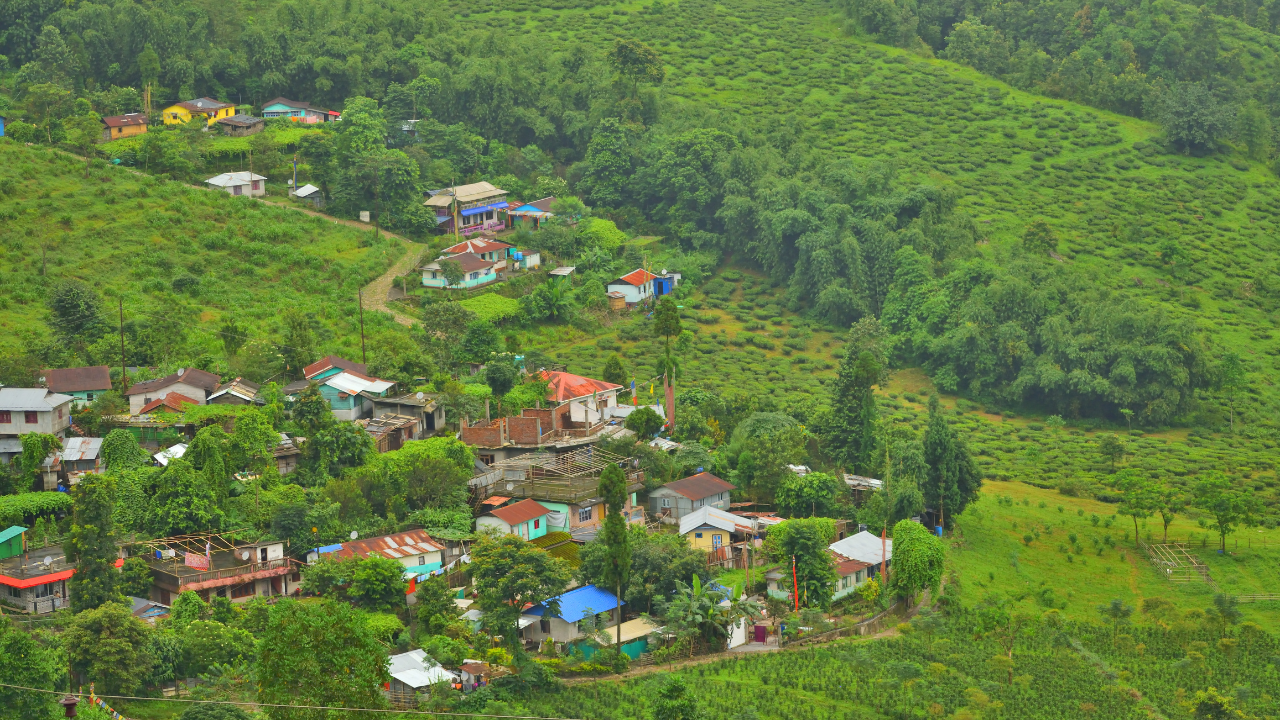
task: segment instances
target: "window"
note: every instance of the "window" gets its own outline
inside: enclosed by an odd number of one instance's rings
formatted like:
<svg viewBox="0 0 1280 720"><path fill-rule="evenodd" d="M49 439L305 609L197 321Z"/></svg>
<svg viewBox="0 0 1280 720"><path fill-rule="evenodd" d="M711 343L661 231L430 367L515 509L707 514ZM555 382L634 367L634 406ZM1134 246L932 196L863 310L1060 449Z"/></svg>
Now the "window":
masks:
<svg viewBox="0 0 1280 720"><path fill-rule="evenodd" d="M533 530L534 528L536 530L540 528L540 519L535 519L533 523Z"/></svg>
<svg viewBox="0 0 1280 720"><path fill-rule="evenodd" d="M5 410L0 411L0 424L8 424L12 422L11 411Z"/></svg>
<svg viewBox="0 0 1280 720"><path fill-rule="evenodd" d="M63 408L58 408L57 413L58 420L63 418L63 412L64 412Z"/></svg>
<svg viewBox="0 0 1280 720"><path fill-rule="evenodd" d="M15 587L9 586L7 587L9 596L15 598L22 598L22 589Z"/></svg>
<svg viewBox="0 0 1280 720"><path fill-rule="evenodd" d="M259 181L252 181L252 190L256 191L260 189L259 185L260 185Z"/></svg>
<svg viewBox="0 0 1280 720"><path fill-rule="evenodd" d="M34 424L38 423L38 415L37 411L24 411L24 419L25 423L30 424Z"/></svg>
<svg viewBox="0 0 1280 720"><path fill-rule="evenodd" d="M235 599L252 596L254 593L254 582L249 582L232 588L231 597Z"/></svg>
<svg viewBox="0 0 1280 720"><path fill-rule="evenodd" d="M670 508L670 498L661 498L660 506L663 508Z"/></svg>
<svg viewBox="0 0 1280 720"><path fill-rule="evenodd" d="M700 532L696 532L695 534L695 538L698 539L702 539L704 534Z"/></svg>
<svg viewBox="0 0 1280 720"><path fill-rule="evenodd" d="M470 279L474 280L479 278L480 274L478 272L474 272L470 274Z"/></svg>
<svg viewBox="0 0 1280 720"><path fill-rule="evenodd" d="M539 622L539 629L541 633L546 634L551 634L551 628L549 620L545 619L541 619Z"/></svg>
<svg viewBox="0 0 1280 720"><path fill-rule="evenodd" d="M268 559L268 549L265 547L263 547L259 549L260 551L260 562L266 562Z"/></svg>
<svg viewBox="0 0 1280 720"><path fill-rule="evenodd" d="M243 195L243 186L239 185L233 186L233 195L238 196Z"/></svg>
<svg viewBox="0 0 1280 720"><path fill-rule="evenodd" d="M35 591L35 597L38 599L54 596L56 583L47 583L42 585L36 586Z"/></svg>
<svg viewBox="0 0 1280 720"><path fill-rule="evenodd" d="M95 393L87 393L87 401L89 402L93 402L95 397Z"/></svg>
<svg viewBox="0 0 1280 720"><path fill-rule="evenodd" d="M579 522L589 522L592 518L592 510L591 506L586 508L580 508L578 512L578 518Z"/></svg>

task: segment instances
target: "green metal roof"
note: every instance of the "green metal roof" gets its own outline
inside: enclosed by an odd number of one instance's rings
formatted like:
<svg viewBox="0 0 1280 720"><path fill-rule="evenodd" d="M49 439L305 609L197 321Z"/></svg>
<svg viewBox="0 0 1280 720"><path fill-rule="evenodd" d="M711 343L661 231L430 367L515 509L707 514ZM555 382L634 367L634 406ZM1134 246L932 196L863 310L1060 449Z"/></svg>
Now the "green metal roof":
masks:
<svg viewBox="0 0 1280 720"><path fill-rule="evenodd" d="M0 532L0 544L4 543L15 537L20 535L25 532L27 528L16 526L12 526Z"/></svg>

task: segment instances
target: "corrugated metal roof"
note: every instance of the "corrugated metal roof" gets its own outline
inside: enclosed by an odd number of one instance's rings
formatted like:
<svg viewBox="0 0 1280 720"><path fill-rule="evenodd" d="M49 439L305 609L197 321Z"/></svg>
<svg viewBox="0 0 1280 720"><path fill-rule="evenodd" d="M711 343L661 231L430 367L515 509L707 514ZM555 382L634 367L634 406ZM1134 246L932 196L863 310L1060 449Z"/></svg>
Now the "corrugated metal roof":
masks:
<svg viewBox="0 0 1280 720"><path fill-rule="evenodd" d="M167 466L170 460L183 457L187 449L186 443L179 443L154 454L154 458L163 466Z"/></svg>
<svg viewBox="0 0 1280 720"><path fill-rule="evenodd" d="M48 412L66 403L71 402L74 398L67 395L52 392L45 388L21 388L5 387L0 389L0 410Z"/></svg>
<svg viewBox="0 0 1280 720"><path fill-rule="evenodd" d="M128 389L125 395L129 396L148 393L159 390L179 382L211 392L216 390L221 381L218 375L195 368L185 368L162 378L136 383Z"/></svg>
<svg viewBox="0 0 1280 720"><path fill-rule="evenodd" d="M84 367L53 369L47 369L43 371L45 385L49 390L59 393L91 391L104 391L112 389L108 366L90 366Z"/></svg>
<svg viewBox="0 0 1280 720"><path fill-rule="evenodd" d="M204 181L208 184L218 187L229 187L237 185L244 185L254 181L266 180L266 177L246 171L235 171L237 172L224 173Z"/></svg>
<svg viewBox="0 0 1280 720"><path fill-rule="evenodd" d="M752 520L744 518L708 505L704 505L681 518L679 531L682 536L702 526L711 526L729 532L742 532L749 533L753 531L754 527Z"/></svg>
<svg viewBox="0 0 1280 720"><path fill-rule="evenodd" d="M620 385L559 371L545 371L540 371L540 378L548 381L547 399L559 402L563 402L592 395L596 393L620 389Z"/></svg>
<svg viewBox="0 0 1280 720"><path fill-rule="evenodd" d="M478 254L482 253L514 248L514 246L498 241L481 238L476 238L463 241L447 248L442 251L442 254L453 255L464 253L474 253Z"/></svg>
<svg viewBox="0 0 1280 720"><path fill-rule="evenodd" d="M511 526L517 525L542 516L548 514L550 510L533 499L526 498L515 504L493 510L489 514L494 516Z"/></svg>
<svg viewBox="0 0 1280 720"><path fill-rule="evenodd" d="M340 391L353 395L363 392L380 393L394 386L395 382L375 379L366 379L348 372L343 372L324 379L322 384L328 385Z"/></svg>
<svg viewBox="0 0 1280 720"><path fill-rule="evenodd" d="M108 127L143 126L147 124L147 115L140 113L130 113L122 115L105 117L101 118L102 122Z"/></svg>
<svg viewBox="0 0 1280 720"><path fill-rule="evenodd" d="M435 542L425 530L413 530L405 532L343 543L341 549L336 554L341 557L355 556L363 558L374 554L393 559L422 555L442 550L443 546Z"/></svg>
<svg viewBox="0 0 1280 720"><path fill-rule="evenodd" d="M885 539L882 551L882 543L881 538L866 531L862 531L854 535L844 538L829 545L829 550L845 558L875 564L879 563L883 559L892 560L892 539Z"/></svg>
<svg viewBox="0 0 1280 720"><path fill-rule="evenodd" d="M668 483L663 486L680 494L691 500L699 500L717 494L735 489L735 486L708 472L703 472L686 478Z"/></svg>
<svg viewBox="0 0 1280 720"><path fill-rule="evenodd" d="M303 368L304 377L309 379L328 369L334 368L363 375L367 373L367 364L351 362L339 356L329 355Z"/></svg>
<svg viewBox="0 0 1280 720"><path fill-rule="evenodd" d="M615 595L594 585L586 585L540 603L527 610L525 614L539 616L545 616L547 612L547 604L553 600L559 599L559 615L550 615L571 623L577 622L590 614L598 614L612 610L620 605Z"/></svg>
<svg viewBox="0 0 1280 720"><path fill-rule="evenodd" d="M97 438L76 437L63 440L62 462L69 462L85 460L96 460L99 456L103 439Z"/></svg>
<svg viewBox="0 0 1280 720"><path fill-rule="evenodd" d="M638 287L653 280L657 276L643 269L637 269L619 278L609 285L613 285L623 283Z"/></svg>
<svg viewBox="0 0 1280 720"><path fill-rule="evenodd" d="M505 195L506 191L498 188L487 182L478 182L434 191L424 204L431 207L448 207L454 200L455 194L459 203L464 203L499 195Z"/></svg>
<svg viewBox="0 0 1280 720"><path fill-rule="evenodd" d="M26 527L16 526L11 526L0 532L0 544L8 541L14 537L20 535L28 529Z"/></svg>
<svg viewBox="0 0 1280 720"><path fill-rule="evenodd" d="M196 400L180 393L174 392L170 392L162 398L154 400L141 408L138 414L142 415L164 407L176 412L182 412L185 405L200 404Z"/></svg>

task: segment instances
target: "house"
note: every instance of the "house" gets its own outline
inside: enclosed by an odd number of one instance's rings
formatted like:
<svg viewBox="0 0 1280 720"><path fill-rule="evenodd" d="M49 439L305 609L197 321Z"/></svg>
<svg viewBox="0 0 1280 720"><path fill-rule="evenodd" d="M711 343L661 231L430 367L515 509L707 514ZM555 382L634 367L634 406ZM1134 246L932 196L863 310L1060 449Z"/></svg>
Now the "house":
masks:
<svg viewBox="0 0 1280 720"><path fill-rule="evenodd" d="M384 397L395 386L394 382L375 378L352 372L343 372L324 377L319 384L321 395L329 402L332 412L337 419L345 421L353 421L370 416L373 409L373 398Z"/></svg>
<svg viewBox="0 0 1280 720"><path fill-rule="evenodd" d="M444 546L432 539L426 531L419 529L388 535L342 543L340 549L333 552L337 558L363 558L378 556L395 560L401 563L407 570L412 569L419 574L426 573L439 568L442 565Z"/></svg>
<svg viewBox="0 0 1280 720"><path fill-rule="evenodd" d="M405 442L414 439L418 431L418 419L412 416L400 415L393 413L384 413L372 418L357 421L374 440L377 452L382 453L399 450Z"/></svg>
<svg viewBox="0 0 1280 720"><path fill-rule="evenodd" d="M96 473L100 469L102 438L75 437L64 440L61 455L61 468L69 484L76 484L80 476L87 473Z"/></svg>
<svg viewBox="0 0 1280 720"><path fill-rule="evenodd" d="M673 272L663 269L660 274L656 275L652 280L653 286L653 296L655 300L663 296L674 292L683 274Z"/></svg>
<svg viewBox="0 0 1280 720"><path fill-rule="evenodd" d="M52 546L40 549L28 547L25 527L11 526L0 532L0 597L8 604L19 607L25 612L36 614L46 614L65 607L69 600L67 580L75 573L75 564L64 555L60 547Z"/></svg>
<svg viewBox="0 0 1280 720"><path fill-rule="evenodd" d="M487 663L468 660L459 667L460 689L464 692L470 692L488 684L490 669Z"/></svg>
<svg viewBox="0 0 1280 720"><path fill-rule="evenodd" d="M319 381L327 377L343 372L348 372L363 375L367 375L367 365L363 363L354 363L338 356L328 355L303 368L303 375L305 379Z"/></svg>
<svg viewBox="0 0 1280 720"><path fill-rule="evenodd" d="M649 493L650 513L663 517L664 521L677 522L694 511L704 506L710 506L723 510L728 510L730 492L736 487L706 471L666 484Z"/></svg>
<svg viewBox="0 0 1280 720"><path fill-rule="evenodd" d="M197 404L206 404L209 395L217 391L220 385L220 379L218 375L194 368L183 368L163 378L135 383L124 394L129 403L131 415L138 415L143 407L155 400L163 397L170 392L175 392L192 400Z"/></svg>
<svg viewBox="0 0 1280 720"><path fill-rule="evenodd" d="M137 414L142 415L157 412L183 413L188 405L203 404L192 398L177 392L169 392L162 398L155 399L143 406Z"/></svg>
<svg viewBox="0 0 1280 720"><path fill-rule="evenodd" d="M607 292L620 292L629 308L636 305L654 299L654 286L653 281L656 276L644 269L637 269L609 283L606 287Z"/></svg>
<svg viewBox="0 0 1280 720"><path fill-rule="evenodd" d="M240 544L217 532L138 541L129 546L130 551L145 559L150 567L153 584L150 599L168 606L181 592L194 591L207 602L214 596L229 598L233 603L246 602L257 595L264 598L297 594L301 588L300 564L285 555L285 541L268 541Z"/></svg>
<svg viewBox="0 0 1280 720"><path fill-rule="evenodd" d="M184 124L195 118L204 118L207 126L212 126L218 119L233 116L235 112L235 106L229 103L225 103L207 97L203 97L188 101L179 102L163 109L163 122L168 125L177 124Z"/></svg>
<svg viewBox="0 0 1280 720"><path fill-rule="evenodd" d="M754 533L755 525L751 519L739 516L709 505L704 505L680 518L679 534L685 537L693 548L705 550L715 550L732 544L735 533L741 538L748 538Z"/></svg>
<svg viewBox="0 0 1280 720"><path fill-rule="evenodd" d="M424 437L444 428L446 420L444 407L438 402L439 394L418 393L389 397L372 397L374 415L380 415L386 413L412 417L416 420L413 438Z"/></svg>
<svg viewBox="0 0 1280 720"><path fill-rule="evenodd" d="M0 387L0 438L16 438L29 433L39 433L63 436L71 423L71 406L75 398L69 395L54 392L46 388L24 388Z"/></svg>
<svg viewBox="0 0 1280 720"><path fill-rule="evenodd" d="M508 211L509 227L522 227L535 230L540 228L542 224L554 216L550 209L555 197L547 197L540 200L520 205L514 209Z"/></svg>
<svg viewBox="0 0 1280 720"><path fill-rule="evenodd" d="M469 421L462 423L459 436L462 441L480 448L479 456L487 463L511 459L518 455L550 445L565 449L598 441L602 436L622 429L620 424L610 425L610 414L617 404L617 394L622 386L561 371L538 370L534 375L548 382L546 403L536 408L524 408L519 417L487 419L473 424Z"/></svg>
<svg viewBox="0 0 1280 720"><path fill-rule="evenodd" d="M238 377L228 383L220 385L217 390L208 396L206 404L247 405L255 404L260 406L265 402L259 398L260 385Z"/></svg>
<svg viewBox="0 0 1280 720"><path fill-rule="evenodd" d="M441 683L453 684L459 681L458 675L445 669L437 662L426 654L425 650L419 649L390 656L388 660L388 672L392 678L386 689L393 695L411 695L428 692L431 686Z"/></svg>
<svg viewBox="0 0 1280 720"><path fill-rule="evenodd" d="M478 533L488 528L496 529L500 534L512 534L530 540L547 534L549 509L535 500L525 499L517 503L490 511L476 520L476 529Z"/></svg>
<svg viewBox="0 0 1280 720"><path fill-rule="evenodd" d="M576 501L557 502L541 498L537 501L549 510L548 523L550 530L568 532L577 535L590 528L598 528L604 519L606 508L602 497L595 496ZM622 512L629 522L643 522L643 513L634 508L635 492L629 492L626 496Z"/></svg>
<svg viewBox="0 0 1280 720"><path fill-rule="evenodd" d="M263 105L262 114L264 118L286 118L292 121L307 124L313 124L329 122L336 120L340 113L312 106L310 103L290 100L282 97L278 97Z"/></svg>
<svg viewBox="0 0 1280 720"><path fill-rule="evenodd" d="M548 382L547 402L555 408L554 416L561 419L555 424L559 427L572 427L574 422L588 425L602 422L605 418L607 409L617 405L617 393L623 386L561 371L550 371L542 370L537 373L539 378Z"/></svg>
<svg viewBox="0 0 1280 720"><path fill-rule="evenodd" d="M102 133L102 141L109 141L146 133L148 128L148 119L146 115L141 113L131 113L127 114L100 118L104 126Z"/></svg>
<svg viewBox="0 0 1280 720"><path fill-rule="evenodd" d="M266 177L246 171L237 171L218 175L205 181L209 185L216 188L221 188L229 194L236 196L248 195L254 197L266 195L265 184Z"/></svg>
<svg viewBox="0 0 1280 720"><path fill-rule="evenodd" d="M484 260L498 261L507 260L515 254L516 250L514 246L491 239L481 238L464 240L441 251L442 258L467 253L472 253ZM500 265L497 269L504 269Z"/></svg>
<svg viewBox="0 0 1280 720"><path fill-rule="evenodd" d="M631 521L643 521L643 512L634 508L635 495L644 485L644 471L633 467L628 459L592 445L584 445L563 453L529 452L479 468L468 484L473 494L485 504L500 506L514 498L525 498L538 501L548 512L547 531L575 532L580 529L595 527L601 520L599 484L601 474L609 467L623 468L629 500L624 506Z"/></svg>
<svg viewBox="0 0 1280 720"><path fill-rule="evenodd" d="M869 497L873 493L880 490L883 486L882 480L873 478L855 475L846 473L844 476L844 481L854 496L855 502L861 503L865 497Z"/></svg>
<svg viewBox="0 0 1280 720"><path fill-rule="evenodd" d="M273 451L273 456L276 462L278 474L285 476L297 469L298 461L301 451L300 443L306 438L293 438L285 433L280 433L280 439Z"/></svg>
<svg viewBox="0 0 1280 720"><path fill-rule="evenodd" d="M498 188L487 182L479 182L465 185L430 191L424 205L435 212L438 227L448 232L454 232L455 215L457 222L457 232L468 235L486 229L501 229L505 227L504 210L508 207L506 191Z"/></svg>
<svg viewBox="0 0 1280 720"><path fill-rule="evenodd" d="M843 597L853 591L861 584L881 571L882 564L886 567L892 563L892 539L880 537L864 530L832 543L828 547L836 562L837 572L840 577L835 590L835 598Z"/></svg>
<svg viewBox="0 0 1280 720"><path fill-rule="evenodd" d="M265 127L265 120L248 115L237 114L220 118L216 122L221 128L224 134L233 137L242 137L260 133Z"/></svg>
<svg viewBox="0 0 1280 720"><path fill-rule="evenodd" d="M486 260L472 253L463 253L449 257L441 257L423 267L422 285L426 287L459 289L478 287L499 280L498 270L506 266L506 260ZM449 286L446 274L441 263L451 261L458 264L463 279Z"/></svg>
<svg viewBox="0 0 1280 720"><path fill-rule="evenodd" d="M153 454L153 457L157 464L166 468L171 460L183 457L188 447L187 443L179 443Z"/></svg>
<svg viewBox="0 0 1280 720"><path fill-rule="evenodd" d="M71 396L81 403L92 403L98 394L111 390L113 386L110 377L109 368L105 366L82 367L44 370L42 380L47 388L53 392Z"/></svg>
<svg viewBox="0 0 1280 720"><path fill-rule="evenodd" d="M307 184L293 191L292 195L313 205L314 209L321 210L324 206L324 196L322 191L317 187L311 184Z"/></svg>
<svg viewBox="0 0 1280 720"><path fill-rule="evenodd" d="M525 610L522 615L539 619L521 630L521 638L528 643L539 643L548 638L557 643L568 643L583 637L579 622L592 615L605 615L597 625L602 628L613 627L619 623L623 603L612 593L593 585L585 585L537 604ZM548 606L554 602L558 602L558 612L552 613Z"/></svg>

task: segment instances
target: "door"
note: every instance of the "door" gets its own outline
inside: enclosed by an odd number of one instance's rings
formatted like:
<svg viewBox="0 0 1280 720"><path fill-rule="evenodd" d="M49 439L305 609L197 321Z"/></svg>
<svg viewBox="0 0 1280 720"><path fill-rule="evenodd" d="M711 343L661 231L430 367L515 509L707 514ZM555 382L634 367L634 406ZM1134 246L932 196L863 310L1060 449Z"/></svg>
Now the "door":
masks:
<svg viewBox="0 0 1280 720"><path fill-rule="evenodd" d="M718 550L722 545L722 535L718 534L713 534L712 540L713 544L713 548Z"/></svg>
<svg viewBox="0 0 1280 720"><path fill-rule="evenodd" d="M767 627L763 625L754 625L754 641L762 644L766 642Z"/></svg>

